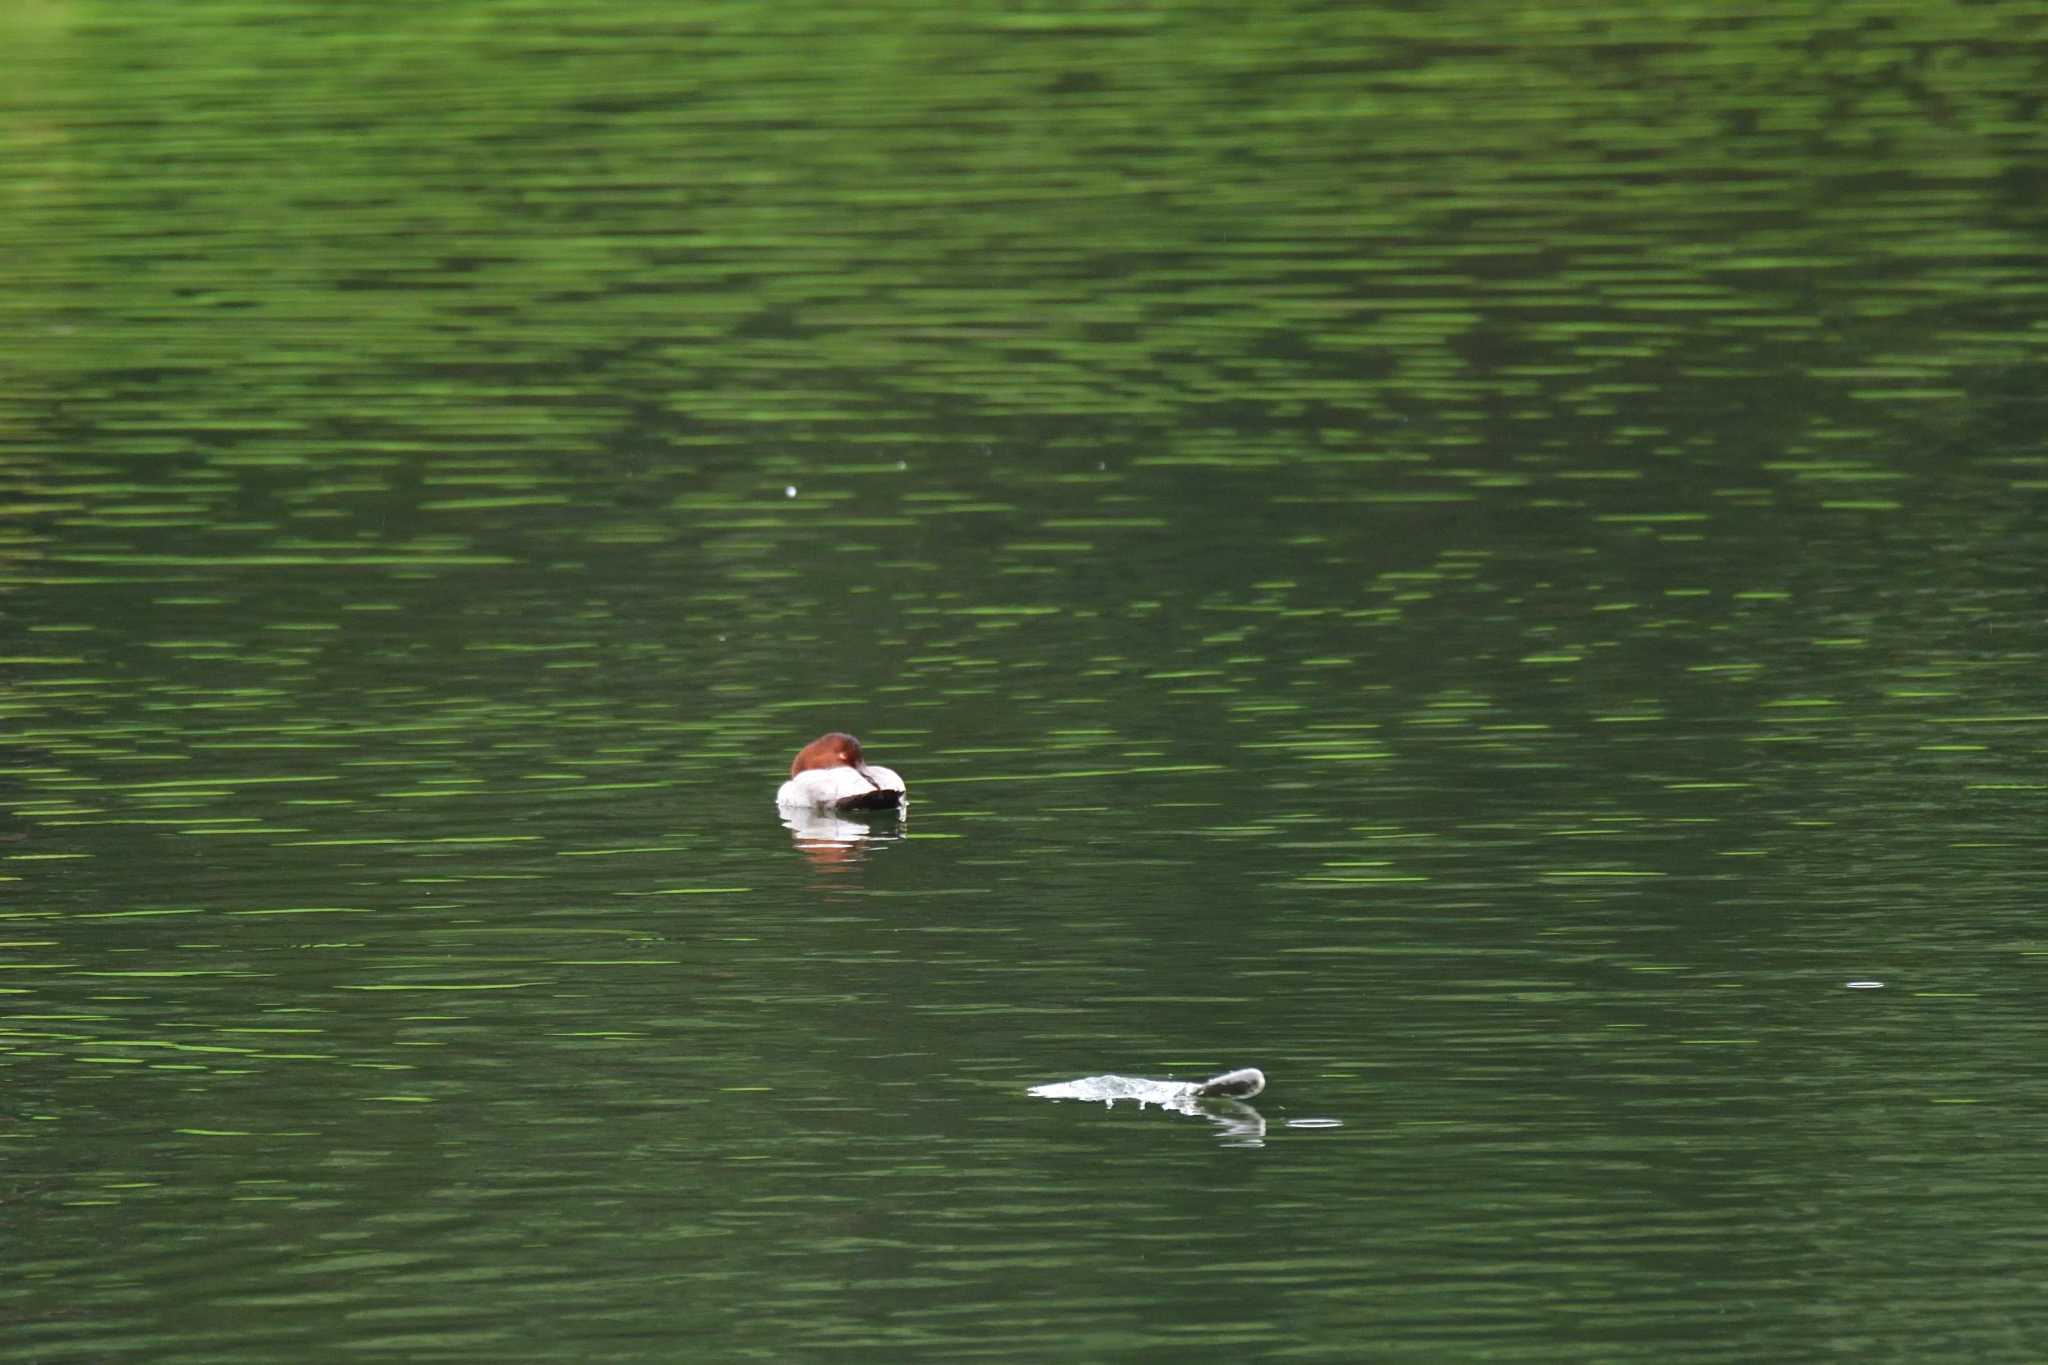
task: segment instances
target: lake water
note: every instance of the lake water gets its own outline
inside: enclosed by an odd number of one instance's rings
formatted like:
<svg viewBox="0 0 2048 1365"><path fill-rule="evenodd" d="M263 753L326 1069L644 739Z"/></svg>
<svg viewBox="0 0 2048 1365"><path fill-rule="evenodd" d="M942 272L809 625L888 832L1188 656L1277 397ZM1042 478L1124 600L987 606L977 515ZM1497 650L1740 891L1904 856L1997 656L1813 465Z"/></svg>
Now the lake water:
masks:
<svg viewBox="0 0 2048 1365"><path fill-rule="evenodd" d="M0 657L0 1325L0 1361L549 1360L2038 1360L2048 1348L2048 1155L2041 1150L2048 631L2048 161L2039 6L1467 7L610 4L96 6L24 0L0 12ZM771 799L797 746L836 727L910 780L908 818L851 842L791 833ZM1035 1099L1027 1088L1106 1073L1184 1081L1247 1065L1270 1078L1250 1117Z"/></svg>

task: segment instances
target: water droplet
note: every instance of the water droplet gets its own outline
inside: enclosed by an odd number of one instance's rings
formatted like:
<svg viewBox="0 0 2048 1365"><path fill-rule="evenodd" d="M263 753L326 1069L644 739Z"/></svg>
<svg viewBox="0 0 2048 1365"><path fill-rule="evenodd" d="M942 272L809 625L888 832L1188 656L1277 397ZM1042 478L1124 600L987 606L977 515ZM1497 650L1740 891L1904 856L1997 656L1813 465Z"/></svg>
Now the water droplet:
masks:
<svg viewBox="0 0 2048 1365"><path fill-rule="evenodd" d="M785 487L784 492L785 497L792 499L796 497L798 492L797 488L792 485Z"/></svg>

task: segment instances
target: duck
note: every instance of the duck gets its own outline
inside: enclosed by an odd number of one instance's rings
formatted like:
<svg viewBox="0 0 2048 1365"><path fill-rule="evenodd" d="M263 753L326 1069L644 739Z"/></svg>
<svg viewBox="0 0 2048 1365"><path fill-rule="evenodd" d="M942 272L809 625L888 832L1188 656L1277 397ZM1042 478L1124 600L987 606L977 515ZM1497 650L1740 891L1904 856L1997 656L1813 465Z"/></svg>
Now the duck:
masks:
<svg viewBox="0 0 2048 1365"><path fill-rule="evenodd" d="M777 806L846 812L896 810L904 804L907 786L895 771L865 762L862 746L854 736L843 732L828 732L799 749L790 766L790 777L777 792Z"/></svg>

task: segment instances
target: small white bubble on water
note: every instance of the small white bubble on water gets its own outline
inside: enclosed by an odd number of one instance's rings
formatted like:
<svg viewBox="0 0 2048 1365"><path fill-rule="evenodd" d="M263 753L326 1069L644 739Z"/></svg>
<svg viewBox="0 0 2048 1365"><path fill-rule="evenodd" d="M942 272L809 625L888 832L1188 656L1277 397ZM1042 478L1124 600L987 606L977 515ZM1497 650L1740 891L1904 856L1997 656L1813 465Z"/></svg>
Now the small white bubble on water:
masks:
<svg viewBox="0 0 2048 1365"><path fill-rule="evenodd" d="M1853 980L1845 983L1848 989L1866 990L1883 988L1884 982L1873 980Z"/></svg>
<svg viewBox="0 0 2048 1365"><path fill-rule="evenodd" d="M798 495L798 490L794 485L784 487L784 497L792 499Z"/></svg>

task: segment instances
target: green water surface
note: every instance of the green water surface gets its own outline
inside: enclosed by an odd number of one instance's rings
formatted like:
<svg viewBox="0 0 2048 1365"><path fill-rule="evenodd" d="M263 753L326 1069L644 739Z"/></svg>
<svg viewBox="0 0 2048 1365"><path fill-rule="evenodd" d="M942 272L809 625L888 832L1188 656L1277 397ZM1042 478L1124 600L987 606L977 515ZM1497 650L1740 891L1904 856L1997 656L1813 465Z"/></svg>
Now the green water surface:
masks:
<svg viewBox="0 0 2048 1365"><path fill-rule="evenodd" d="M99 4L0 4L0 1362L364 1360L2039 1360L2048 1349L2047 944L2048 450L2048 12L2019 0L1630 6L1121 3ZM844 727L910 781L908 818L853 843L791 836L771 799L798 744ZM1171 1112L1044 1102L1026 1087L1101 1072L1184 1078L1249 1064L1268 1072L1261 1137Z"/></svg>

